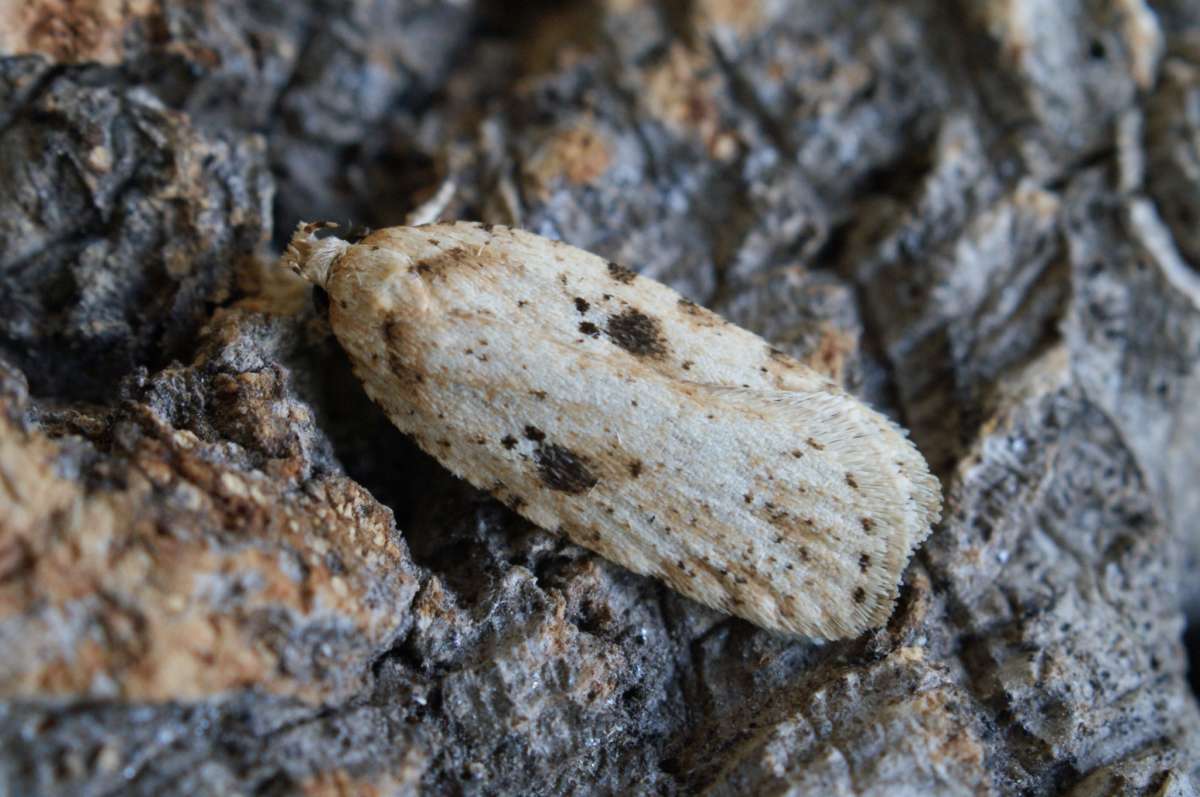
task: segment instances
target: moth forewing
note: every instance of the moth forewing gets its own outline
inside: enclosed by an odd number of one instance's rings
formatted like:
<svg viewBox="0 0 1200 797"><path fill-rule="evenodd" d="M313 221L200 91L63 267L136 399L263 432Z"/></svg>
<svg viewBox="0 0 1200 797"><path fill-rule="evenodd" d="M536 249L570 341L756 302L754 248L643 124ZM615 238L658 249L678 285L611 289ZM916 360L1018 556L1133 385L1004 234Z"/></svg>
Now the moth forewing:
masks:
<svg viewBox="0 0 1200 797"><path fill-rule="evenodd" d="M892 609L903 568L940 510L940 491L916 449L890 421L811 370L662 285L581 250L509 228L457 223L379 230L356 244L315 242L303 228L289 252L292 266L329 291L331 325L369 393L396 425L455 474L489 492L532 521L639 573L654 575L691 598L775 630L826 638L845 637L885 622Z"/></svg>

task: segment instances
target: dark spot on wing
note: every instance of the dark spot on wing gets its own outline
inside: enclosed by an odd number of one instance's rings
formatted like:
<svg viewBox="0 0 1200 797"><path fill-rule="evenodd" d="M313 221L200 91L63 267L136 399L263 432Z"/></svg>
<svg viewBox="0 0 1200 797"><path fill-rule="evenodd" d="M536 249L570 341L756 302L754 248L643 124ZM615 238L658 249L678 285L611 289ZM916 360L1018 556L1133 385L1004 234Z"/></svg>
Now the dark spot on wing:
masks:
<svg viewBox="0 0 1200 797"><path fill-rule="evenodd" d="M579 324L578 328L580 332L591 337L598 338L600 333L599 329L593 322L584 321Z"/></svg>
<svg viewBox="0 0 1200 797"><path fill-rule="evenodd" d="M607 266L610 276L615 280L624 284L630 284L635 280L637 276L636 272L618 264L610 261Z"/></svg>
<svg viewBox="0 0 1200 797"><path fill-rule="evenodd" d="M617 345L638 357L659 357L666 353L666 344L662 337L659 321L633 308L629 308L621 313L610 317L607 323L606 334Z"/></svg>
<svg viewBox="0 0 1200 797"><path fill-rule="evenodd" d="M395 345L402 342L403 327L399 321L390 318L384 321L383 330L384 337L387 343Z"/></svg>
<svg viewBox="0 0 1200 797"><path fill-rule="evenodd" d="M810 437L806 439L808 445L816 450L824 450L824 445L814 440L814 439Z"/></svg>
<svg viewBox="0 0 1200 797"><path fill-rule="evenodd" d="M528 424L524 429L524 436L528 439L535 442L541 442L545 440L545 433L537 427Z"/></svg>
<svg viewBox="0 0 1200 797"><path fill-rule="evenodd" d="M598 479L593 473L586 458L556 444L540 444L535 454L539 475L543 483L552 490L575 494L586 492L598 483Z"/></svg>
<svg viewBox="0 0 1200 797"><path fill-rule="evenodd" d="M504 448L508 450L512 449L516 446L518 441L511 435L507 435L501 439L501 443Z"/></svg>
<svg viewBox="0 0 1200 797"><path fill-rule="evenodd" d="M860 554L859 563L860 571L865 573L869 569L871 562L871 558L869 554L864 552Z"/></svg>
<svg viewBox="0 0 1200 797"><path fill-rule="evenodd" d="M775 347L769 346L767 348L769 358L786 362L789 362L791 358L783 351Z"/></svg>
<svg viewBox="0 0 1200 797"><path fill-rule="evenodd" d="M628 464L628 470L631 478L638 478L641 474L644 466L640 460L634 460Z"/></svg>
<svg viewBox="0 0 1200 797"><path fill-rule="evenodd" d="M866 599L866 593L864 588L860 586L855 589L852 596L855 603L860 604L864 603Z"/></svg>
<svg viewBox="0 0 1200 797"><path fill-rule="evenodd" d="M408 271L427 278L441 278L454 268L466 265L479 265L480 261L474 257L472 252L460 246L436 252L411 265Z"/></svg>
<svg viewBox="0 0 1200 797"><path fill-rule="evenodd" d="M704 327L711 328L719 328L727 323L719 315L689 299L681 298L676 302L681 312L690 317L691 321Z"/></svg>
<svg viewBox="0 0 1200 797"><path fill-rule="evenodd" d="M846 483L853 489L857 490L859 486L852 473L845 473L845 479Z"/></svg>
<svg viewBox="0 0 1200 797"><path fill-rule="evenodd" d="M587 312L589 308L589 303L581 297L574 297L574 304L577 311L582 314Z"/></svg>
<svg viewBox="0 0 1200 797"><path fill-rule="evenodd" d="M863 517L860 521L862 527L865 532L869 532L874 528L874 523L872 519L867 517Z"/></svg>

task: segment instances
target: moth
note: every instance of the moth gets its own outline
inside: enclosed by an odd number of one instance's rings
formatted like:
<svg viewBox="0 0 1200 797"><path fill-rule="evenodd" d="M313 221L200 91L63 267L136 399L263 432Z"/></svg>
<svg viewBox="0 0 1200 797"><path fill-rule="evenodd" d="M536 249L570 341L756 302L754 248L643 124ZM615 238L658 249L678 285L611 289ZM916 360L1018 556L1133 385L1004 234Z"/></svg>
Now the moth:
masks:
<svg viewBox="0 0 1200 797"><path fill-rule="evenodd" d="M367 393L399 429L456 475L496 497L529 520L637 573L657 577L685 596L772 630L825 639L848 637L885 623L893 610L903 569L941 514L941 486L903 430L820 374L657 282L591 253L517 229L459 222L381 229L355 243L316 234L321 224L301 224L281 262L328 293L330 324Z"/></svg>

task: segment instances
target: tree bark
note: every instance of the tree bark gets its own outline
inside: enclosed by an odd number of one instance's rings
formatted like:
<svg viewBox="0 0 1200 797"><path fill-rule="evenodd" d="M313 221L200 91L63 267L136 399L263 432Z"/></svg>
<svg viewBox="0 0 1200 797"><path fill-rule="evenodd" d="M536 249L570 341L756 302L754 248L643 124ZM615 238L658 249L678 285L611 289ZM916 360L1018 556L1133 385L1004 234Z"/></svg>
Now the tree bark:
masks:
<svg viewBox="0 0 1200 797"><path fill-rule="evenodd" d="M1185 623L1200 607L1193 571L1200 551L1200 8L1189 0L600 0L511 4L489 0L32 2L0 9L0 517L0 790L16 794L956 794L1193 795L1200 787L1200 714L1188 678ZM425 458L366 398L307 290L272 262L299 219L378 226L396 225L449 179L456 189L442 216L517 225L596 252L662 281L819 368L906 426L945 486L945 517L908 569L899 607L887 627L838 644L782 638L698 605L529 524Z"/></svg>

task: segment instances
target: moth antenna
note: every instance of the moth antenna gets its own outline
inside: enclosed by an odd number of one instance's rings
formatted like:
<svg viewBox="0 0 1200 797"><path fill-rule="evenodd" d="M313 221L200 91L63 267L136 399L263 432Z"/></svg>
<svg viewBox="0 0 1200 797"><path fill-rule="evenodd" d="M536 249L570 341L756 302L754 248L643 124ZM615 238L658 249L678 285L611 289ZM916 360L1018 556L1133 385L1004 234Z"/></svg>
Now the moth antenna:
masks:
<svg viewBox="0 0 1200 797"><path fill-rule="evenodd" d="M405 222L406 226L419 226L435 223L449 205L452 200L457 189L455 181L451 178L447 178L441 185L435 195L425 202L412 210L406 217Z"/></svg>

